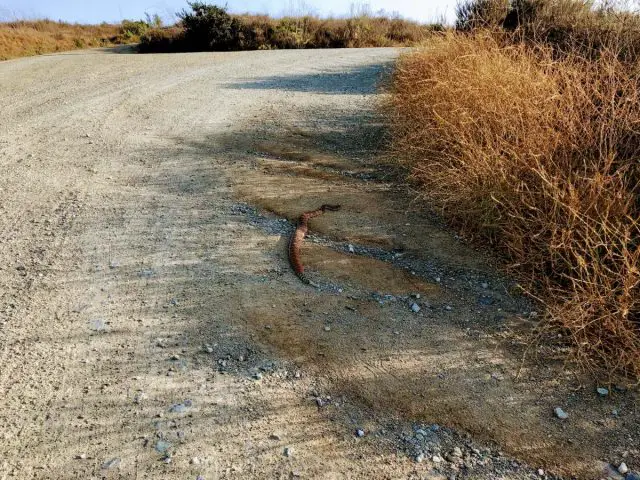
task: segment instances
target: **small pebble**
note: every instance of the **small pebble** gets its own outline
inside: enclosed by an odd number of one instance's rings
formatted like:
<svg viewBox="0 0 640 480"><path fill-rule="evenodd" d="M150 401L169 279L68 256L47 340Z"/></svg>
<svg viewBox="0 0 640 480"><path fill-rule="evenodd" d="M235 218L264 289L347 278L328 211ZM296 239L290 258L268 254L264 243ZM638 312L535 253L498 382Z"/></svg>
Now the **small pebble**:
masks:
<svg viewBox="0 0 640 480"><path fill-rule="evenodd" d="M120 464L121 461L120 458L115 458L111 459L102 464L101 468L105 470L110 469L116 467Z"/></svg>
<svg viewBox="0 0 640 480"><path fill-rule="evenodd" d="M608 395L609 394L609 390L606 388L602 387L598 387L597 389L597 393L601 396L604 397Z"/></svg>
<svg viewBox="0 0 640 480"><path fill-rule="evenodd" d="M285 447L283 452L286 457L291 457L293 453L293 449L290 447Z"/></svg>
<svg viewBox="0 0 640 480"><path fill-rule="evenodd" d="M76 459L83 460L87 458L87 456L84 452L83 454L76 455L75 458Z"/></svg>
<svg viewBox="0 0 640 480"><path fill-rule="evenodd" d="M559 407L555 407L554 412L557 417L558 418L563 420L567 419L569 415L563 410Z"/></svg>
<svg viewBox="0 0 640 480"><path fill-rule="evenodd" d="M356 435L359 437L363 437L365 434L364 430L360 429L357 429L356 431Z"/></svg>
<svg viewBox="0 0 640 480"><path fill-rule="evenodd" d="M463 456L463 455L462 451L460 447L455 447L452 452L452 456L457 457L459 458Z"/></svg>
<svg viewBox="0 0 640 480"><path fill-rule="evenodd" d="M435 463L440 463L444 460L443 459L442 457L438 455L434 455L432 458L432 461Z"/></svg>
<svg viewBox="0 0 640 480"><path fill-rule="evenodd" d="M324 331L328 332L331 331L331 327L329 326L325 326L324 329Z"/></svg>
<svg viewBox="0 0 640 480"><path fill-rule="evenodd" d="M425 455L422 453L420 453L415 459L417 463L422 463L424 461Z"/></svg>
<svg viewBox="0 0 640 480"><path fill-rule="evenodd" d="M452 310L452 307L448 305L445 307L445 310L450 311Z"/></svg>
<svg viewBox="0 0 640 480"><path fill-rule="evenodd" d="M489 287L488 283L484 282L481 285L483 289L487 289Z"/></svg>
<svg viewBox="0 0 640 480"><path fill-rule="evenodd" d="M355 250L353 245L349 244L348 247L348 251L351 253L355 253Z"/></svg>
<svg viewBox="0 0 640 480"><path fill-rule="evenodd" d="M622 462L618 467L618 472L623 475L627 473L629 469L628 468L626 464L627 463Z"/></svg>
<svg viewBox="0 0 640 480"><path fill-rule="evenodd" d="M537 474L542 477L543 476L545 475L545 471L541 468L537 470Z"/></svg>
<svg viewBox="0 0 640 480"><path fill-rule="evenodd" d="M252 378L255 380L260 380L264 377L263 376L260 372L256 372L258 373L253 374Z"/></svg>
<svg viewBox="0 0 640 480"><path fill-rule="evenodd" d="M200 459L198 457L194 457L190 460L190 464L195 465L199 465L200 463Z"/></svg>
<svg viewBox="0 0 640 480"><path fill-rule="evenodd" d="M417 313L421 310L420 306L419 306L415 303L414 302L411 306L411 310L415 313Z"/></svg>

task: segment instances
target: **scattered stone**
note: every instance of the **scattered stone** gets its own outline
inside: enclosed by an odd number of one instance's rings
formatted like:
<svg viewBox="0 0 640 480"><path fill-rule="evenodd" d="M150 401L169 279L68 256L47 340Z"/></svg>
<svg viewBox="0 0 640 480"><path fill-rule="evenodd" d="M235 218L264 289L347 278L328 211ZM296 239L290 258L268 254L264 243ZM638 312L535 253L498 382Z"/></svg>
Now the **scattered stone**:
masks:
<svg viewBox="0 0 640 480"><path fill-rule="evenodd" d="M415 313L417 313L421 310L420 306L415 303L414 302L411 306L411 310Z"/></svg>
<svg viewBox="0 0 640 480"><path fill-rule="evenodd" d="M147 399L147 395L143 392L137 392L134 396L133 402L136 404L140 404L143 400Z"/></svg>
<svg viewBox="0 0 640 480"><path fill-rule="evenodd" d="M463 456L463 453L460 447L455 447L451 453L452 456L455 457L459 458Z"/></svg>
<svg viewBox="0 0 640 480"><path fill-rule="evenodd" d="M274 433L272 433L269 437L270 440L280 441L281 439L282 438L278 435Z"/></svg>
<svg viewBox="0 0 640 480"><path fill-rule="evenodd" d="M205 480L205 477L201 475L198 475L196 478L196 480Z"/></svg>
<svg viewBox="0 0 640 480"><path fill-rule="evenodd" d="M293 454L293 449L290 447L285 447L283 452L286 457L291 457Z"/></svg>
<svg viewBox="0 0 640 480"><path fill-rule="evenodd" d="M320 408L324 406L325 404L325 403L321 397L318 397L314 400L316 401L316 405Z"/></svg>
<svg viewBox="0 0 640 480"><path fill-rule="evenodd" d="M450 311L452 310L452 307L448 305L446 307L445 305L445 310Z"/></svg>
<svg viewBox="0 0 640 480"><path fill-rule="evenodd" d="M489 284L487 282L483 282L481 285L483 289L487 289L489 288Z"/></svg>
<svg viewBox="0 0 640 480"><path fill-rule="evenodd" d="M542 477L545 475L545 471L541 468L537 470L537 474Z"/></svg>
<svg viewBox="0 0 640 480"><path fill-rule="evenodd" d="M596 389L598 394L602 397L604 397L608 395L609 394L609 390L607 388L601 387L599 387Z"/></svg>
<svg viewBox="0 0 640 480"><path fill-rule="evenodd" d="M439 463L443 462L443 458L439 455L434 455L431 460L432 460L433 463Z"/></svg>
<svg viewBox="0 0 640 480"><path fill-rule="evenodd" d="M106 325L104 320L102 319L94 319L90 320L89 325L90 330L92 330L96 332L101 332L106 330Z"/></svg>
<svg viewBox="0 0 640 480"><path fill-rule="evenodd" d="M491 378L495 380L500 381L504 380L504 376L496 372L494 372L491 374Z"/></svg>
<svg viewBox="0 0 640 480"><path fill-rule="evenodd" d="M76 455L74 458L79 460L83 460L87 458L87 455L85 453L81 453L83 454Z"/></svg>
<svg viewBox="0 0 640 480"><path fill-rule="evenodd" d="M422 463L424 461L425 457L424 453L421 453L416 456L415 461L418 463Z"/></svg>
<svg viewBox="0 0 640 480"><path fill-rule="evenodd" d="M351 244L349 244L348 247L348 251L351 253L355 253L355 249L353 245Z"/></svg>
<svg viewBox="0 0 640 480"><path fill-rule="evenodd" d="M435 281L438 283L442 282L441 281L441 278L439 277L435 277Z"/></svg>
<svg viewBox="0 0 640 480"><path fill-rule="evenodd" d="M362 429L357 429L356 432L357 437L363 437L365 434L364 430Z"/></svg>
<svg viewBox="0 0 640 480"><path fill-rule="evenodd" d="M175 354L170 357L171 362L172 361L176 361L180 360L180 356L176 354Z"/></svg>
<svg viewBox="0 0 640 480"><path fill-rule="evenodd" d="M101 467L104 470L115 468L119 466L121 462L121 458L115 457L103 463Z"/></svg>
<svg viewBox="0 0 640 480"><path fill-rule="evenodd" d="M120 263L121 262L113 260L109 265L109 268L112 269L114 269L120 267Z"/></svg>
<svg viewBox="0 0 640 480"><path fill-rule="evenodd" d="M163 440L158 440L155 445L154 448L157 452L162 454L166 453L170 449L172 445L170 443Z"/></svg>
<svg viewBox="0 0 640 480"><path fill-rule="evenodd" d="M412 297L416 299L420 299L421 297L422 296L418 293L415 293L411 294Z"/></svg>
<svg viewBox="0 0 640 480"><path fill-rule="evenodd" d="M629 469L628 468L626 464L627 463L622 462L618 467L618 472L623 475L627 473Z"/></svg>
<svg viewBox="0 0 640 480"><path fill-rule="evenodd" d="M170 407L169 410L170 413L185 413L188 407L185 403L181 403L179 404L175 404Z"/></svg>
<svg viewBox="0 0 640 480"><path fill-rule="evenodd" d="M491 296L487 295L482 295L478 298L478 302L480 305L487 306L493 305L495 303L495 299Z"/></svg>
<svg viewBox="0 0 640 480"><path fill-rule="evenodd" d="M569 415L563 410L559 407L556 407L554 410L556 417L562 420L563 420L567 419Z"/></svg>
<svg viewBox="0 0 640 480"><path fill-rule="evenodd" d="M172 460L171 456L168 455L163 458L163 462L166 464L170 464L172 461Z"/></svg>
<svg viewBox="0 0 640 480"><path fill-rule="evenodd" d="M629 472L626 476L625 480L640 480L640 473L638 472Z"/></svg>
<svg viewBox="0 0 640 480"><path fill-rule="evenodd" d="M329 326L325 326L324 329L324 331L328 332L331 331L331 327Z"/></svg>
<svg viewBox="0 0 640 480"><path fill-rule="evenodd" d="M262 373L258 372L257 372L252 375L252 377L253 379L258 381L262 379L263 377Z"/></svg>

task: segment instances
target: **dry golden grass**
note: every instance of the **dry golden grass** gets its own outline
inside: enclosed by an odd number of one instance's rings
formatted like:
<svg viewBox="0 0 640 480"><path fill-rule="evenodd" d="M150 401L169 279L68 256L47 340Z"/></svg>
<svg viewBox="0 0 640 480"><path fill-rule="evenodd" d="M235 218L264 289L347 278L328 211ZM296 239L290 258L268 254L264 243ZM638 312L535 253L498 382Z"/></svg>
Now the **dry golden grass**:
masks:
<svg viewBox="0 0 640 480"><path fill-rule="evenodd" d="M413 46L422 42L435 32L443 29L442 25L426 25L398 18L361 16L350 18L320 18L312 16L275 18L264 15L230 15L225 12L216 14L222 17L228 17L230 33L230 38L223 46L213 47L210 43L210 39L196 35L190 37L182 22L172 28L157 28L151 30L142 36L140 48L142 52L159 52L213 50L218 49L227 50L278 49L379 47L402 46Z"/></svg>
<svg viewBox="0 0 640 480"><path fill-rule="evenodd" d="M110 46L123 43L129 43L136 40L135 38L127 38L122 35L122 29L121 25L104 24L100 25L82 25L46 20L20 21L5 23L0 23L0 60L84 48Z"/></svg>
<svg viewBox="0 0 640 480"><path fill-rule="evenodd" d="M389 110L393 122L394 150L411 169L413 177L421 185L423 193L468 235L489 242L505 253L514 272L524 279L528 291L546 303L550 320L572 338L578 358L591 367L606 367L608 372L640 379L640 163L640 74L637 68L621 62L619 52L600 48L597 61L565 51L561 58L549 46L506 42L489 33L443 35L430 41L422 50L403 56L398 65Z"/></svg>

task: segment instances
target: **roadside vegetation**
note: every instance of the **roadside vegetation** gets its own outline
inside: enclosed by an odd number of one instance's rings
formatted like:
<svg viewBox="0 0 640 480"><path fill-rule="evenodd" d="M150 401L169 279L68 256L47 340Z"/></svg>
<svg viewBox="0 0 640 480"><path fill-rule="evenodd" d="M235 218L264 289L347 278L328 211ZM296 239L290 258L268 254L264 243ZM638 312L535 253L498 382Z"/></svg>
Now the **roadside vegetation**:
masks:
<svg viewBox="0 0 640 480"><path fill-rule="evenodd" d="M179 15L180 21L173 27L151 29L141 37L140 52L217 51L271 49L377 47L415 45L425 40L435 30L443 30L441 25L424 25L399 18L392 18L369 15L360 15L350 18L332 18L324 19L312 16L273 18L262 15L231 15L224 8L199 2L189 3L190 10L184 10Z"/></svg>
<svg viewBox="0 0 640 480"><path fill-rule="evenodd" d="M507 257L511 271L519 277L525 291L546 305L547 325L571 341L577 360L598 375L623 376L632 381L640 379L640 67L640 16L635 13L573 0L472 0L458 6L456 31L433 37L421 49L400 58L394 78L388 113L392 122L393 152L410 170L421 191L467 237L490 244Z"/></svg>
<svg viewBox="0 0 640 480"><path fill-rule="evenodd" d="M0 60L63 51L95 47L105 47L139 42L141 36L151 28L161 26L159 17L151 17L144 21L124 21L118 25L104 23L99 25L87 25L73 24L48 20L24 21L19 21L0 23Z"/></svg>

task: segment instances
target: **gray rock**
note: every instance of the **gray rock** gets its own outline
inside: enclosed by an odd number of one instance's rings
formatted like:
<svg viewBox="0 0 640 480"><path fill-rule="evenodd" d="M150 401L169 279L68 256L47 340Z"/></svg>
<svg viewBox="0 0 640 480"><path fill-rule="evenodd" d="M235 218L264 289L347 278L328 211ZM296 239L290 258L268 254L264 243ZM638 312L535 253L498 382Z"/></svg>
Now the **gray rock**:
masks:
<svg viewBox="0 0 640 480"><path fill-rule="evenodd" d="M101 467L103 470L115 468L119 466L121 462L121 458L115 457L103 463Z"/></svg>
<svg viewBox="0 0 640 480"><path fill-rule="evenodd" d="M411 306L411 310L415 313L417 313L421 310L420 306L415 303L414 302Z"/></svg>
<svg viewBox="0 0 640 480"><path fill-rule="evenodd" d="M139 404L146 399L147 399L147 395L143 392L137 392L134 396L133 402L136 404Z"/></svg>
<svg viewBox="0 0 640 480"><path fill-rule="evenodd" d="M293 449L290 447L285 447L283 453L286 457L291 457L293 454Z"/></svg>
<svg viewBox="0 0 640 480"><path fill-rule="evenodd" d="M618 469L617 469L620 474L626 474L629 470L626 464L627 463L622 462L618 467Z"/></svg>
<svg viewBox="0 0 640 480"><path fill-rule="evenodd" d="M607 396L609 394L609 390L606 388L602 387L598 387L596 390L599 395L603 397Z"/></svg>
<svg viewBox="0 0 640 480"><path fill-rule="evenodd" d="M201 463L199 458L198 457L194 457L190 460L190 464L195 465L199 465Z"/></svg>
<svg viewBox="0 0 640 480"><path fill-rule="evenodd" d="M170 443L163 440L158 440L155 445L154 448L158 453L166 454L172 445Z"/></svg>
<svg viewBox="0 0 640 480"><path fill-rule="evenodd" d="M415 461L418 463L422 463L424 461L425 457L424 453L421 453L416 456Z"/></svg>
<svg viewBox="0 0 640 480"><path fill-rule="evenodd" d="M186 402L183 403L175 404L170 407L169 410L170 413L184 413L190 405L186 405Z"/></svg>
<svg viewBox="0 0 640 480"><path fill-rule="evenodd" d="M85 453L81 453L83 454L76 455L74 458L79 460L83 460L87 458L87 455Z"/></svg>
<svg viewBox="0 0 640 480"><path fill-rule="evenodd" d="M463 456L463 455L462 451L460 447L455 447L451 453L451 454L453 457L457 457L459 458Z"/></svg>
<svg viewBox="0 0 640 480"><path fill-rule="evenodd" d="M441 463L443 462L443 458L439 455L433 455L431 459L433 463Z"/></svg>
<svg viewBox="0 0 640 480"><path fill-rule="evenodd" d="M489 284L485 282L484 281L481 285L483 289L487 289L489 288Z"/></svg>
<svg viewBox="0 0 640 480"><path fill-rule="evenodd" d="M541 468L537 470L537 474L542 477L545 475L545 471Z"/></svg>
<svg viewBox="0 0 640 480"><path fill-rule="evenodd" d="M355 253L354 245L350 244L348 246L348 251L351 253Z"/></svg>
<svg viewBox="0 0 640 480"><path fill-rule="evenodd" d="M554 410L556 417L562 420L563 420L567 419L569 415L563 410L559 407L556 407Z"/></svg>
<svg viewBox="0 0 640 480"><path fill-rule="evenodd" d="M626 475L626 479L624 480L640 480L640 472L637 472L633 471L635 472L630 472Z"/></svg>
<svg viewBox="0 0 640 480"><path fill-rule="evenodd" d="M365 434L364 430L362 429L357 429L356 431L356 435L359 437L363 437Z"/></svg>
<svg viewBox="0 0 640 480"><path fill-rule="evenodd" d="M97 332L101 332L106 330L106 325L104 320L97 318L99 319L94 319L90 320L89 325L90 330L96 331Z"/></svg>
<svg viewBox="0 0 640 480"><path fill-rule="evenodd" d="M252 377L254 380L258 380L258 381L262 379L263 377L262 373L258 372L255 372Z"/></svg>

